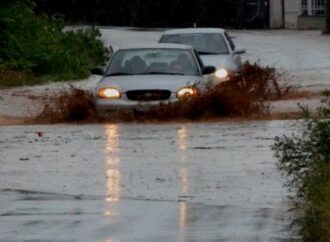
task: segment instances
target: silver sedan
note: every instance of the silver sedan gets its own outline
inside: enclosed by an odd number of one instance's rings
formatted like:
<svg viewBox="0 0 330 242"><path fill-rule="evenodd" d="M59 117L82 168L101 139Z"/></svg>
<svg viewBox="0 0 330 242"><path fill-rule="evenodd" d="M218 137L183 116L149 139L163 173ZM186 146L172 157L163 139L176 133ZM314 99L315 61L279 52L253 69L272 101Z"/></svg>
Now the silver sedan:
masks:
<svg viewBox="0 0 330 242"><path fill-rule="evenodd" d="M245 53L245 50L241 49L236 49L235 45L232 40L232 39L224 29L218 28L189 28L185 29L175 29L164 32L159 41L161 43L170 43L185 44L193 46L196 50L205 64L215 66L217 70L212 78L214 85L224 81L230 80L231 76L237 73L242 64L241 58L241 54Z"/></svg>
<svg viewBox="0 0 330 242"><path fill-rule="evenodd" d="M177 102L182 98L204 92L207 88L208 84L204 76L213 73L216 67L208 66L204 67L193 48L191 46L174 44L148 44L150 45L134 46L119 49L113 56L105 72L98 68L91 69L93 74L103 75L95 90L95 103L98 114L102 116L107 116L113 112L124 109L131 110L143 111L161 103Z"/></svg>

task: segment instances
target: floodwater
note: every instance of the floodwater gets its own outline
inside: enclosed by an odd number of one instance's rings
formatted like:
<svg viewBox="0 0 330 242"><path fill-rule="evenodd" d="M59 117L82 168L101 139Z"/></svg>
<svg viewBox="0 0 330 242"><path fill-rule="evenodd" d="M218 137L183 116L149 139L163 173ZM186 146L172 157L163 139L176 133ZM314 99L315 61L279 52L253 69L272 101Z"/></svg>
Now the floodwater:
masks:
<svg viewBox="0 0 330 242"><path fill-rule="evenodd" d="M244 242L291 241L291 233L287 231L291 216L288 211L288 191L283 185L284 181L276 167L276 161L271 150L275 136L293 132L290 121L257 121L249 122L189 123L179 124L120 124L84 125L0 126L0 241L103 241L107 242L132 241L240 241Z"/></svg>
<svg viewBox="0 0 330 242"><path fill-rule="evenodd" d="M283 185L284 181L276 167L276 160L271 149L275 136L294 132L289 121L257 121L241 123L237 122L166 124L51 125L47 126L0 126L0 241L101 241L108 242L137 241L176 241L183 242L206 241L221 241L262 242L293 241L292 235L287 229L293 215L288 212L288 196L291 195ZM257 31L231 31L239 48L246 48L247 52L242 59L275 67L291 76L285 80L287 84L300 86L307 90L322 90L329 87L330 46L328 36L321 36L319 31L267 30ZM42 108L39 102L27 99L26 95L40 96L63 87L61 82L39 86L0 90L0 125L2 117L8 123L8 117L29 117ZM136 31L106 28L101 30L103 43L116 47L137 43L156 43L161 35L159 31ZM289 112L297 109L297 101L280 101L273 107L275 111ZM96 75L83 81L71 83L77 87L92 90L100 78Z"/></svg>

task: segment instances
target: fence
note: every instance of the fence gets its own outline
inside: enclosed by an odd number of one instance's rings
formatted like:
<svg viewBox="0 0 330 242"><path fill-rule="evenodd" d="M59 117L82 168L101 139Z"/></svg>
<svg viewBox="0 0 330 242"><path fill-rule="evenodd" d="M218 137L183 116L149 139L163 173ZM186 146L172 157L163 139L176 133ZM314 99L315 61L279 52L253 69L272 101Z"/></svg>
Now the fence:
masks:
<svg viewBox="0 0 330 242"><path fill-rule="evenodd" d="M302 0L302 13L303 15L314 16L323 16L325 13L325 6L326 0Z"/></svg>

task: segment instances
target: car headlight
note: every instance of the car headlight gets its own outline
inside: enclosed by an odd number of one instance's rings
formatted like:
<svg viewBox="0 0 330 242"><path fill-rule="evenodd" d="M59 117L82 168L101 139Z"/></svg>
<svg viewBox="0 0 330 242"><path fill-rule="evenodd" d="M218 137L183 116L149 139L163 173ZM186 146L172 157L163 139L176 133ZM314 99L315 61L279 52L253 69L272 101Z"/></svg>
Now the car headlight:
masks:
<svg viewBox="0 0 330 242"><path fill-rule="evenodd" d="M219 68L221 69L217 69L215 73L215 77L222 79L227 78L229 76L229 72L228 70L224 68Z"/></svg>
<svg viewBox="0 0 330 242"><path fill-rule="evenodd" d="M198 88L194 87L185 87L178 90L177 95L178 98L190 97L191 96L197 95L199 91Z"/></svg>
<svg viewBox="0 0 330 242"><path fill-rule="evenodd" d="M118 90L114 88L101 88L98 92L98 96L99 98L110 99L117 99L121 97L121 95L119 91L120 90Z"/></svg>

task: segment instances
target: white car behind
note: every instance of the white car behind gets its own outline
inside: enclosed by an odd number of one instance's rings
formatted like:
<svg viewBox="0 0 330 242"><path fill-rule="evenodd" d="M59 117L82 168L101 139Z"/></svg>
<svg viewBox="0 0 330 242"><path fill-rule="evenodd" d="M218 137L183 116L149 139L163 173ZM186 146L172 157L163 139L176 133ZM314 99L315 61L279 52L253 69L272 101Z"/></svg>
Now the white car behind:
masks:
<svg viewBox="0 0 330 242"><path fill-rule="evenodd" d="M207 65L215 66L217 70L212 78L215 85L224 81L230 80L231 76L236 74L242 65L241 54L245 53L245 49L236 49L235 45L232 39L224 29L218 28L188 28L184 29L176 29L165 31L160 38L159 43L173 43L190 45L194 47L200 56L204 64Z"/></svg>

